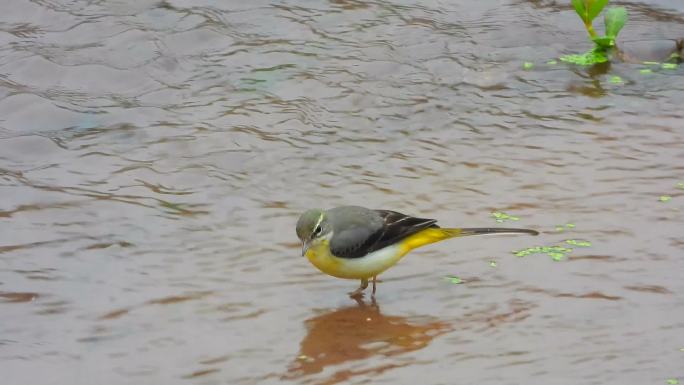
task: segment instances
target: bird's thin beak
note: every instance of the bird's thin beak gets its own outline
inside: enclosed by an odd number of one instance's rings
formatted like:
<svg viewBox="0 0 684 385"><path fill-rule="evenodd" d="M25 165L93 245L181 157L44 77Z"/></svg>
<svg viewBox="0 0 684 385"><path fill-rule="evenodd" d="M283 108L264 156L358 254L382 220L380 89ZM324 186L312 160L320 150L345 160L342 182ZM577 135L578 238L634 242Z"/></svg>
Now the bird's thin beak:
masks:
<svg viewBox="0 0 684 385"><path fill-rule="evenodd" d="M308 250L310 246L310 242L308 241L303 241L302 254L302 256L305 256L307 251Z"/></svg>

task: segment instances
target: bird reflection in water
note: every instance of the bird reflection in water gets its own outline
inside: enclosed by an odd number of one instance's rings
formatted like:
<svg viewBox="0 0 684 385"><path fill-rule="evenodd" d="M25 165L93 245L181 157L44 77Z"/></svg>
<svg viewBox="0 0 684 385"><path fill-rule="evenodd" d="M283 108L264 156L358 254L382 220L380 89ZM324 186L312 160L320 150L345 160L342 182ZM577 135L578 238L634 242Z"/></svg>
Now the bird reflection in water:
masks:
<svg viewBox="0 0 684 385"><path fill-rule="evenodd" d="M307 336L302 340L298 356L292 363L283 379L295 379L321 372L327 367L348 362L364 360L369 362L361 369L342 369L334 372L327 378L315 382L321 384L334 384L358 375L369 374L378 374L390 369L410 365L413 361L405 359L395 360L386 358L425 348L434 338L451 330L450 324L426 317L408 317L383 315L375 302L367 304L358 298L357 305L342 308L316 316L305 321Z"/></svg>

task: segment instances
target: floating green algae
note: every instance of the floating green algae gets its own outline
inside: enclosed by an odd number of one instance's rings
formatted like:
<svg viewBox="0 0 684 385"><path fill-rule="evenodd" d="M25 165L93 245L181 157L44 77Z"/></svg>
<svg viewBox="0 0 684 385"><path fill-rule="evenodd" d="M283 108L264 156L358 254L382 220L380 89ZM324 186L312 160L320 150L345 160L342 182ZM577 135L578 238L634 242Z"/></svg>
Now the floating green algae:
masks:
<svg viewBox="0 0 684 385"><path fill-rule="evenodd" d="M573 54L561 56L560 60L568 63L586 66L607 62L608 58L605 51L595 48L583 54Z"/></svg>
<svg viewBox="0 0 684 385"><path fill-rule="evenodd" d="M497 222L501 223L507 221L518 221L519 217L514 216L501 212L494 212L490 214L496 221Z"/></svg>
<svg viewBox="0 0 684 385"><path fill-rule="evenodd" d="M673 70L678 68L678 64L674 63L663 63L661 66L662 69Z"/></svg>
<svg viewBox="0 0 684 385"><path fill-rule="evenodd" d="M495 268L497 267L497 262L493 260L489 262L489 266Z"/></svg>
<svg viewBox="0 0 684 385"><path fill-rule="evenodd" d="M667 379L666 382L669 385L675 385L679 384L679 380L675 378L669 378L671 379Z"/></svg>
<svg viewBox="0 0 684 385"><path fill-rule="evenodd" d="M659 201L662 202L669 202L672 198L673 197L666 195L662 195L664 196L660 196Z"/></svg>
<svg viewBox="0 0 684 385"><path fill-rule="evenodd" d="M653 71L650 69L641 69L639 72L642 74L651 74Z"/></svg>
<svg viewBox="0 0 684 385"><path fill-rule="evenodd" d="M553 246L537 246L519 250L512 251L512 254L519 257L524 257L535 254L545 254L555 261L560 261L564 259L576 248L593 246L590 241L577 239L567 239ZM577 226L573 223L569 222L563 225L558 225L554 227L557 232L562 232L573 229Z"/></svg>
<svg viewBox="0 0 684 385"><path fill-rule="evenodd" d="M531 62L524 62L523 65L523 69L526 70L531 70L534 66L535 65Z"/></svg>
<svg viewBox="0 0 684 385"><path fill-rule="evenodd" d="M461 284L465 282L460 278L456 276L446 276L445 278L449 280L451 283L456 284Z"/></svg>
<svg viewBox="0 0 684 385"><path fill-rule="evenodd" d="M609 78L609 82L613 84L622 84L624 83L623 79L619 76L615 75L616 76L612 76Z"/></svg>
<svg viewBox="0 0 684 385"><path fill-rule="evenodd" d="M568 244L579 247L589 247L592 245L591 242L582 240L569 239L569 240L564 241Z"/></svg>
<svg viewBox="0 0 684 385"><path fill-rule="evenodd" d="M684 189L684 182L678 182L676 187L679 189Z"/></svg>
<svg viewBox="0 0 684 385"><path fill-rule="evenodd" d="M566 230L567 229L572 229L576 227L576 225L572 223L568 223L564 225L559 225L555 227L556 231L561 232Z"/></svg>
<svg viewBox="0 0 684 385"><path fill-rule="evenodd" d="M521 250L511 252L518 257L524 257L535 254L545 254L552 258L555 261L559 261L566 257L573 249L561 246L538 246L534 247L528 248Z"/></svg>
<svg viewBox="0 0 684 385"><path fill-rule="evenodd" d="M524 257L535 254L545 254L555 261L560 261L564 259L577 247L589 247L593 245L590 241L574 239L568 239L563 241L564 245L546 246L540 246L532 247L520 250L512 251L513 255L520 257ZM566 227L573 228L575 224L569 224L564 226L557 226L557 229L565 229ZM573 246L573 248L564 246L566 245Z"/></svg>

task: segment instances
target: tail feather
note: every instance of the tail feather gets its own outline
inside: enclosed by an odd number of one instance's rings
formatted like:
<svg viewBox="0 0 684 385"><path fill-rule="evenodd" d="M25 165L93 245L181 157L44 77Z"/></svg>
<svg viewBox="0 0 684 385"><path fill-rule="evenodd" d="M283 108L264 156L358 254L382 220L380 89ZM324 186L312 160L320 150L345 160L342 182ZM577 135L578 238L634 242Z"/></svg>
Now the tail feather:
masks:
<svg viewBox="0 0 684 385"><path fill-rule="evenodd" d="M537 231L529 229L505 228L450 228L430 227L406 238L402 243L403 253L406 253L411 250L425 245L451 238L475 235L498 234L522 234L539 235Z"/></svg>
<svg viewBox="0 0 684 385"><path fill-rule="evenodd" d="M490 234L499 234L508 233L513 234L517 233L522 234L539 235L538 231L533 230L529 229L511 228L464 228L462 229L454 229L456 230L460 230L459 236L483 235ZM444 229L447 230L452 230L450 229Z"/></svg>

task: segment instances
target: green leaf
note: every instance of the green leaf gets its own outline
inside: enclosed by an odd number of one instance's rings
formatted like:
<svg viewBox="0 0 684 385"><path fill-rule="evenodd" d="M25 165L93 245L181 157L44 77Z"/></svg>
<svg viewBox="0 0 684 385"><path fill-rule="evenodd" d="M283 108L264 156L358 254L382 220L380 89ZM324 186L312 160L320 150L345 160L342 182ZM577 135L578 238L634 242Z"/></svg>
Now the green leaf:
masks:
<svg viewBox="0 0 684 385"><path fill-rule="evenodd" d="M587 12L584 4L584 0L572 0L572 4L576 12L582 20L586 22L586 14Z"/></svg>
<svg viewBox="0 0 684 385"><path fill-rule="evenodd" d="M607 36L604 36L600 37L592 38L592 40L599 48L603 50L607 50L615 46L615 39L612 37Z"/></svg>
<svg viewBox="0 0 684 385"><path fill-rule="evenodd" d="M591 21L598 16L603 9L607 4L609 0L585 0L588 4L587 8L587 12L589 21Z"/></svg>
<svg viewBox="0 0 684 385"><path fill-rule="evenodd" d="M606 12L604 18L605 30L606 36L610 37L614 39L616 38L618 34L625 24L628 18L627 10L623 7L610 7Z"/></svg>

